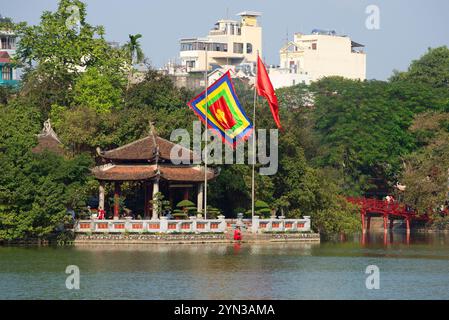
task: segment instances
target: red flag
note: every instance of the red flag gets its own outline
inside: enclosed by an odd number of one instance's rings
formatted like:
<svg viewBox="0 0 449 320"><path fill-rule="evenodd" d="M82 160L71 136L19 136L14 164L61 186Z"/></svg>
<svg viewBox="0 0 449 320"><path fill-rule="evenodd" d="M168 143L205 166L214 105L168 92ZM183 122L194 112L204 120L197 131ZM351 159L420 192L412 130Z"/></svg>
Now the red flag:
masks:
<svg viewBox="0 0 449 320"><path fill-rule="evenodd" d="M265 67L259 56L258 55L257 70L257 78L256 85L257 91L259 96L262 96L266 98L270 107L274 120L278 128L282 129L280 122L279 115L279 107L277 97L274 90Z"/></svg>
<svg viewBox="0 0 449 320"><path fill-rule="evenodd" d="M209 105L209 109L215 120L220 124L222 128L226 130L231 129L237 123L228 106L223 96L222 96L217 100L210 106Z"/></svg>

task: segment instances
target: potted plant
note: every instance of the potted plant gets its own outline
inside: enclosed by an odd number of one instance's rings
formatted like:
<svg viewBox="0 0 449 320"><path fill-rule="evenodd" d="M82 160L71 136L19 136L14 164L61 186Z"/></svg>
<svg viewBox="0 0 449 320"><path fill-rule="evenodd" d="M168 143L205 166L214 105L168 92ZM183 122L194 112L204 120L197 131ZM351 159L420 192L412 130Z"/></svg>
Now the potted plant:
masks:
<svg viewBox="0 0 449 320"><path fill-rule="evenodd" d="M166 200L165 199L164 195L160 192L159 192L154 195L154 199L152 200L150 200L150 204L156 209L158 217L160 217L161 216L163 212L170 212L171 210L170 201Z"/></svg>
<svg viewBox="0 0 449 320"><path fill-rule="evenodd" d="M256 215L263 217L268 217L271 213L272 211L269 206L265 201L260 200L256 200L254 206L255 207L254 210ZM249 215L251 215L251 210L248 210L246 213Z"/></svg>
<svg viewBox="0 0 449 320"><path fill-rule="evenodd" d="M180 218L181 219L187 219L189 215L193 215L196 213L197 209L195 205L192 201L188 200L181 200L176 206L177 209L174 210L174 214L173 215L176 219Z"/></svg>

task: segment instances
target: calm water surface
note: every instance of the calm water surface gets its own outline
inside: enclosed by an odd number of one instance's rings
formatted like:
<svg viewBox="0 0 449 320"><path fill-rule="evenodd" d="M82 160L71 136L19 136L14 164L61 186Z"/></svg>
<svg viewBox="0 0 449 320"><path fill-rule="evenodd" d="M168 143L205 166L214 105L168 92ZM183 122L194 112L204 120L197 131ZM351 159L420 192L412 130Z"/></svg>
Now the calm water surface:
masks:
<svg viewBox="0 0 449 320"><path fill-rule="evenodd" d="M336 243L327 242L319 244L209 245L173 245L56 247L0 247L0 299L449 299L449 235L413 235L408 245L402 234L395 234L393 240L389 237L386 245L382 235L371 235L363 246L358 239ZM65 285L67 265L76 265L81 269L80 290L68 290ZM365 286L366 275L365 270L368 265L377 265L380 270L380 290L367 290Z"/></svg>

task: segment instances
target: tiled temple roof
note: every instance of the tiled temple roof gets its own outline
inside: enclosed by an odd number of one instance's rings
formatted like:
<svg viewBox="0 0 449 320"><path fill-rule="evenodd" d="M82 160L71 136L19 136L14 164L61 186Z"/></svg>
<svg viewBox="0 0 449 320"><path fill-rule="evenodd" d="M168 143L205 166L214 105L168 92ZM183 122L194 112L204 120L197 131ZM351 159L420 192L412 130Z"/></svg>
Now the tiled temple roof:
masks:
<svg viewBox="0 0 449 320"><path fill-rule="evenodd" d="M113 181L130 181L147 180L156 177L158 174L158 169L160 178L169 181L197 182L204 181L204 170L202 167L194 166L185 166L163 165L150 164L146 165L142 164L122 164L118 165L112 164L106 164L108 165L99 166L92 169L92 173L98 180ZM208 180L215 178L216 174L212 169L208 168Z"/></svg>
<svg viewBox="0 0 449 320"><path fill-rule="evenodd" d="M99 155L105 159L112 160L134 161L151 160L155 158L156 152L155 141L158 148L159 146L159 159L170 160L170 153L172 149L177 144L157 136L149 135L149 136L132 142L123 146L107 151L99 151ZM193 159L193 151L186 149L189 159Z"/></svg>

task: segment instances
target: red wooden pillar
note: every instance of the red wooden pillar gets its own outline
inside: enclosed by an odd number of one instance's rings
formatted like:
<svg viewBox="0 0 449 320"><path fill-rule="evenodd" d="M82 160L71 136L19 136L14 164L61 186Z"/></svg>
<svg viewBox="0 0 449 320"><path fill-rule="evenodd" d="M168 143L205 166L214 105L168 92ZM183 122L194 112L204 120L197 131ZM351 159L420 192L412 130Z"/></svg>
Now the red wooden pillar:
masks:
<svg viewBox="0 0 449 320"><path fill-rule="evenodd" d="M407 233L405 237L406 237L407 244L410 244L410 217L406 217L408 218L405 218L405 222L407 225Z"/></svg>
<svg viewBox="0 0 449 320"><path fill-rule="evenodd" d="M184 193L183 198L184 200L188 200L189 198L189 189L187 187L184 189Z"/></svg>
<svg viewBox="0 0 449 320"><path fill-rule="evenodd" d="M383 215L384 229L384 233L387 233L388 231L387 225L387 221L388 219L386 214Z"/></svg>
<svg viewBox="0 0 449 320"><path fill-rule="evenodd" d="M390 230L393 230L394 223L394 219L390 219Z"/></svg>
<svg viewBox="0 0 449 320"><path fill-rule="evenodd" d="M119 209L120 191L120 183L116 181L114 185L114 219L119 219Z"/></svg>
<svg viewBox="0 0 449 320"><path fill-rule="evenodd" d="M367 218L367 230L369 233L370 230L370 226L371 218L369 215Z"/></svg>
<svg viewBox="0 0 449 320"><path fill-rule="evenodd" d="M407 235L411 234L410 233L410 218L408 217L407 216L406 221Z"/></svg>
<svg viewBox="0 0 449 320"><path fill-rule="evenodd" d="M362 208L361 215L362 231L363 235L366 231L365 226L365 212Z"/></svg>

